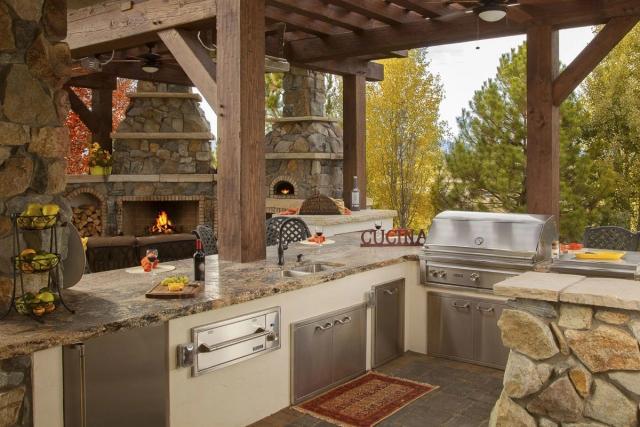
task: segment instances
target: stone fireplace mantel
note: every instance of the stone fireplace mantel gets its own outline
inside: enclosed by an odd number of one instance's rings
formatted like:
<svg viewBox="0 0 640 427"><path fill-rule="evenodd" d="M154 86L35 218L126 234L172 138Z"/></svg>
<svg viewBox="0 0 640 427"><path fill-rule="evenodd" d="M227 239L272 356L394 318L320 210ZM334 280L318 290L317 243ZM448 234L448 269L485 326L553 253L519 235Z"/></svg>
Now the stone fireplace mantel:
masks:
<svg viewBox="0 0 640 427"><path fill-rule="evenodd" d="M588 278L578 275L528 272L494 285L495 294L510 298L509 307L504 310L498 323L504 345L511 349L504 376L503 391L492 412L490 426L527 426L576 425L637 426L640 395L640 283L636 281L610 278Z"/></svg>
<svg viewBox="0 0 640 427"><path fill-rule="evenodd" d="M147 175L125 174L118 174L116 175L108 175L104 176L96 175L67 175L67 184L73 184L96 183L139 182L174 183L183 183L190 182L197 183L216 182L218 176L214 174L151 174Z"/></svg>

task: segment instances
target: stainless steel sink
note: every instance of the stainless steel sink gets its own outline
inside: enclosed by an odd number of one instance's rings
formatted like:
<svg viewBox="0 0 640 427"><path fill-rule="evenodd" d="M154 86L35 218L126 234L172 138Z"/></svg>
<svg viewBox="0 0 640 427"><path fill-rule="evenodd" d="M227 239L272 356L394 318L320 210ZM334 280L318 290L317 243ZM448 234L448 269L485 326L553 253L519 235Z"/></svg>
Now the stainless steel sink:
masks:
<svg viewBox="0 0 640 427"><path fill-rule="evenodd" d="M340 267L344 266L344 264L332 263L327 263L319 262L317 263L312 263L300 265L292 268L281 271L281 276L286 277L300 277L322 272L330 271Z"/></svg>

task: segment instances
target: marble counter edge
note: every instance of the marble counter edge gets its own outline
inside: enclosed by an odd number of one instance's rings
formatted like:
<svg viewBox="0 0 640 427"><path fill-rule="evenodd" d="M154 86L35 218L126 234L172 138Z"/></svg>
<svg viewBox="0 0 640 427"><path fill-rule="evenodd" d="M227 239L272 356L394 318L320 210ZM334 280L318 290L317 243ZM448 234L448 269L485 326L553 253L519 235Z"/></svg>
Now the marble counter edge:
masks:
<svg viewBox="0 0 640 427"><path fill-rule="evenodd" d="M344 278L353 275L406 262L418 261L418 256L409 254L361 265L344 268L326 274L296 279L288 278L279 283L237 295L227 300L223 299L199 300L191 304L180 307L172 307L119 320L95 325L90 325L85 329L66 330L53 333L50 339L25 340L18 344L0 344L0 360L18 356L28 355L35 352L58 346L76 343L110 333L148 326L175 319L256 300L326 283Z"/></svg>

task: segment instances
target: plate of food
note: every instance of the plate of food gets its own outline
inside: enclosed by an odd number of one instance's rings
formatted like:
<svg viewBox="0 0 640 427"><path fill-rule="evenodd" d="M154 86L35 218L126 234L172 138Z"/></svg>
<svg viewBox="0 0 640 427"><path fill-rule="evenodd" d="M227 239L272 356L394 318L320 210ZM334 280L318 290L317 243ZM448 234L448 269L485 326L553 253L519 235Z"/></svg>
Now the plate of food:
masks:
<svg viewBox="0 0 640 427"><path fill-rule="evenodd" d="M177 298L191 298L196 296L202 288L202 285L198 283L192 283L188 277L184 275L176 275L164 278L161 282L156 285L144 295L148 298L168 299Z"/></svg>
<svg viewBox="0 0 640 427"><path fill-rule="evenodd" d="M336 243L334 242L336 241L327 238L323 236L313 236L309 238L300 242L301 243L305 245L312 245L319 246Z"/></svg>
<svg viewBox="0 0 640 427"><path fill-rule="evenodd" d="M159 264L149 269L145 269L145 267L141 266L132 267L125 270L127 273L136 274L140 274L150 272L153 270L157 273L163 273L170 272L176 269L176 267L172 265L163 264Z"/></svg>

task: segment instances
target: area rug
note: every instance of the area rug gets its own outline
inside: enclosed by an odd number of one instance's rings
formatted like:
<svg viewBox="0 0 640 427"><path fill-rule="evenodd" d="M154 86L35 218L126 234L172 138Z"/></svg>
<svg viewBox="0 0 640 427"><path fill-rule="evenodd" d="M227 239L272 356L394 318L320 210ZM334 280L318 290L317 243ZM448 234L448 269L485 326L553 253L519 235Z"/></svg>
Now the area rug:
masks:
<svg viewBox="0 0 640 427"><path fill-rule="evenodd" d="M438 386L407 380L374 372L370 372L343 385L337 387L319 396L294 407L298 411L302 412L343 427L370 427L375 425L420 397L436 389Z"/></svg>

